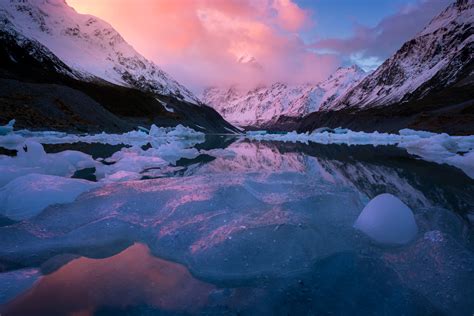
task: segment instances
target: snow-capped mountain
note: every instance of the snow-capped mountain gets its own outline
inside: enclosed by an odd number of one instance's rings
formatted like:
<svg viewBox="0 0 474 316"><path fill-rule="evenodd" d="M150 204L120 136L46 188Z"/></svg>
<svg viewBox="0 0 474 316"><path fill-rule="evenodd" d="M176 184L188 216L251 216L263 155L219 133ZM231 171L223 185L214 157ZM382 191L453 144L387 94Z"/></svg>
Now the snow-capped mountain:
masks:
<svg viewBox="0 0 474 316"><path fill-rule="evenodd" d="M201 98L204 103L213 107L220 113L230 122L242 126L257 126L268 122L277 120L280 116L297 117L302 117L321 108L330 109L346 91L353 87L365 76L365 72L356 66L345 68L340 68L326 80L318 84L289 85L284 83L275 83L268 87L264 86L248 91L242 91L236 86L225 89L214 87L205 89Z"/></svg>
<svg viewBox="0 0 474 316"><path fill-rule="evenodd" d="M414 38L403 45L392 57L387 60L374 72L363 80L343 97L332 109L357 108L355 109L378 107L420 99L431 92L435 92L459 82L473 74L472 62L474 55L474 32L473 28L474 16L474 0L459 0L452 4L436 17Z"/></svg>
<svg viewBox="0 0 474 316"><path fill-rule="evenodd" d="M159 94L170 95L194 103L199 103L198 99L187 89L173 79L156 65L142 56L122 38L120 34L107 23L93 16L78 13L63 0L1 0L0 5L0 27L13 36L20 42L26 40L38 42L47 48L73 71L63 71L78 79L90 81L103 80L119 85Z"/></svg>

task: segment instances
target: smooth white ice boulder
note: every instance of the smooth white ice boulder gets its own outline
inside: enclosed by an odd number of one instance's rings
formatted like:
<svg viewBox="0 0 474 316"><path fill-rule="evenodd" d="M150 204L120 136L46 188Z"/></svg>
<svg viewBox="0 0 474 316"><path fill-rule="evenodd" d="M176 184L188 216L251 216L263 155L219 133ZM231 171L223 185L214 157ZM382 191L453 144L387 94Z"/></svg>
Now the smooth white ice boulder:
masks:
<svg viewBox="0 0 474 316"><path fill-rule="evenodd" d="M355 222L354 227L364 233L375 241L382 244L401 245L408 243L416 236L418 229L412 210L398 198L388 193L384 193L377 196L370 201L363 210Z"/></svg>
<svg viewBox="0 0 474 316"><path fill-rule="evenodd" d="M37 174L30 174L16 178L0 189L0 214L14 220L23 220L35 216L48 206L54 204L73 202L80 194L98 186L97 183L79 179L74 179L56 176Z"/></svg>

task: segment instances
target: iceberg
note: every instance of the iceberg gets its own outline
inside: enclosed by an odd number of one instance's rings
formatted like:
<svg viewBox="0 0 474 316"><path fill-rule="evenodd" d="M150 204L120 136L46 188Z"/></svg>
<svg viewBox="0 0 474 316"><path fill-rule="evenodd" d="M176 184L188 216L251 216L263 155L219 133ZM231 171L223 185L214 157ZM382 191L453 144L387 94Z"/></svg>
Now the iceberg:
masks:
<svg viewBox="0 0 474 316"><path fill-rule="evenodd" d="M398 198L388 193L384 193L377 196L370 201L363 210L355 222L354 227L362 232L378 243L392 245L401 245L409 243L417 235L418 229L412 210Z"/></svg>
<svg viewBox="0 0 474 316"><path fill-rule="evenodd" d="M165 160L157 156L146 156L145 151L138 147L133 147L129 148L122 148L122 150L115 153L109 158L106 161L112 164L98 164L96 167L96 177L99 179L104 179L107 183L109 179L114 182L136 179L140 179L140 172L148 168L164 167L168 164Z"/></svg>

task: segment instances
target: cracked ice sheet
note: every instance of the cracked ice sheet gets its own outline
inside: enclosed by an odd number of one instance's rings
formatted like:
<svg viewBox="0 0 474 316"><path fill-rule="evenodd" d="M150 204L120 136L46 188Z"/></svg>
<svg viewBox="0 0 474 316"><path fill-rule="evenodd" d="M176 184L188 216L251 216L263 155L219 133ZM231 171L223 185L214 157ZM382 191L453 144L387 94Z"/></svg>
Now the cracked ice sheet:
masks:
<svg viewBox="0 0 474 316"><path fill-rule="evenodd" d="M229 174L208 175L126 182L102 187L83 194L73 203L49 207L38 216L12 226L0 228L2 235L11 237L0 240L0 256L13 262L26 260L33 254L40 260L46 260L52 255L67 249L75 253L92 245L96 247L122 241L147 243L154 254L185 263L195 272L206 276L230 278L260 274L299 271L306 268L316 259L337 252L351 249L352 224L363 206L360 194L351 188L336 188L333 183L322 180L307 186L307 175L294 174L290 183L284 176L264 178L249 174L229 176ZM287 192L283 199L274 199L273 192L284 188ZM332 232L337 228L339 233L337 239ZM243 248L250 252L243 255Z"/></svg>

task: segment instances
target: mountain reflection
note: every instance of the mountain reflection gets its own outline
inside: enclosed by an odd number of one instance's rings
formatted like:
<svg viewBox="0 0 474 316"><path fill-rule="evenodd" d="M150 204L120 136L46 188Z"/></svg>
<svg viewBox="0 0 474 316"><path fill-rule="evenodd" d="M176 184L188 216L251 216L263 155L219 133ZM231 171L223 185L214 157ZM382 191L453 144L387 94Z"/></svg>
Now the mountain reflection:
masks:
<svg viewBox="0 0 474 316"><path fill-rule="evenodd" d="M4 312L8 315L93 315L96 310L105 306L109 308L125 308L137 305L146 305L157 309L184 312L195 312L207 302L209 294L215 287L195 279L184 266L151 256L147 247L141 244L136 244L114 256L102 259L91 259L82 257L71 261L53 273L42 278L28 291L7 305Z"/></svg>

